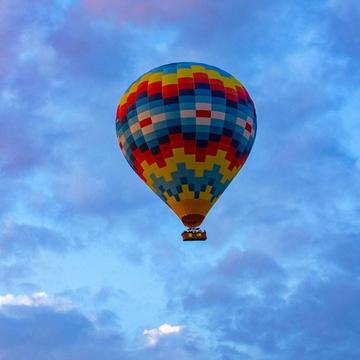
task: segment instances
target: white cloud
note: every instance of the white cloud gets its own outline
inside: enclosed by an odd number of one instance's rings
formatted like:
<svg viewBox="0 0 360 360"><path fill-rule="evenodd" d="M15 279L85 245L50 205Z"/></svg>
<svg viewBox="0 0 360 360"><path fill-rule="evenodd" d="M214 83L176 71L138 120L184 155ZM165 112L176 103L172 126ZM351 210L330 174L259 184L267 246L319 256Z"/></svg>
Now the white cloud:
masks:
<svg viewBox="0 0 360 360"><path fill-rule="evenodd" d="M167 335L179 333L183 330L184 326L179 325L175 325L175 326L167 324L163 324L157 328L149 329L145 329L143 333L143 334L146 338L147 345L150 346L155 346L158 342L160 338Z"/></svg>
<svg viewBox="0 0 360 360"><path fill-rule="evenodd" d="M57 310L67 310L72 307L70 302L63 299L57 297L51 296L44 292L35 292L30 295L14 295L12 294L0 295L0 307L5 306L30 306L34 307L41 306L49 306Z"/></svg>

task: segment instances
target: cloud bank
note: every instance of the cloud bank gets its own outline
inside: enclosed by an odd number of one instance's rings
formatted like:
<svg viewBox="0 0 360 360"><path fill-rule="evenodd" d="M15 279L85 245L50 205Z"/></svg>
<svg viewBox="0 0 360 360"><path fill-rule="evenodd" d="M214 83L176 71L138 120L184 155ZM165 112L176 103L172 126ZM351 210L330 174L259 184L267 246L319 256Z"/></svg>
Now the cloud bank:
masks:
<svg viewBox="0 0 360 360"><path fill-rule="evenodd" d="M0 358L5 359L161 359L334 360L359 358L359 279L360 195L358 110L360 49L356 34L360 18L360 6L356 0L305 1L301 3L257 0L251 2L235 1L211 2L199 0L160 2L98 0L38 2L4 0L0 5L0 307ZM259 125L257 139L247 163L209 215L205 224L210 240L205 244L184 244L180 242L181 225L165 206L134 175L121 155L116 142L114 123L116 104L128 85L141 74L160 64L185 60L205 62L224 68L242 81L255 101ZM59 293L70 297L72 306L67 308Z"/></svg>

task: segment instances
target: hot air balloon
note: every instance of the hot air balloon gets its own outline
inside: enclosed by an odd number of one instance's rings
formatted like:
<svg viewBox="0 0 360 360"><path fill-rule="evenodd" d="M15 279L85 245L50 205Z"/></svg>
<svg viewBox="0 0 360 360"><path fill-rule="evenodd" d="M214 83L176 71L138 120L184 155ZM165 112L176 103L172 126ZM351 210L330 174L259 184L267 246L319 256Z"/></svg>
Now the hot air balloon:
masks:
<svg viewBox="0 0 360 360"><path fill-rule="evenodd" d="M206 232L198 229L209 211L242 167L249 154L255 139L257 123L254 104L244 86L230 74L214 66L191 62L180 62L160 66L144 74L129 87L123 95L117 108L116 119L116 129L119 145L127 161L136 173L175 213L188 229L182 233L183 240L206 240Z"/></svg>

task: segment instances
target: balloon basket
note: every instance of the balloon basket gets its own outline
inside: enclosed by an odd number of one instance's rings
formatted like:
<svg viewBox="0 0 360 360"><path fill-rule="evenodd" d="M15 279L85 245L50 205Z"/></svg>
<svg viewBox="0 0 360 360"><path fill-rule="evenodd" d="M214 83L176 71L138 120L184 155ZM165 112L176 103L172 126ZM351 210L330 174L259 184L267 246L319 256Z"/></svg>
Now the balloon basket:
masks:
<svg viewBox="0 0 360 360"><path fill-rule="evenodd" d="M204 241L208 238L207 237L205 229L203 232L201 229L197 228L189 228L181 234L183 239L183 241Z"/></svg>

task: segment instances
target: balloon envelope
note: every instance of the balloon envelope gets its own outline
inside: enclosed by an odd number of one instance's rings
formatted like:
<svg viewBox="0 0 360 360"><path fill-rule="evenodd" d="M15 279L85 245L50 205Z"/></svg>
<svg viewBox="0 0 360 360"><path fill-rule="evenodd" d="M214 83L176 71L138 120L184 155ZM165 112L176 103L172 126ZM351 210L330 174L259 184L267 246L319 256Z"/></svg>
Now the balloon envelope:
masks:
<svg viewBox="0 0 360 360"><path fill-rule="evenodd" d="M216 202L247 159L256 135L256 114L254 104L244 86L230 74L216 67L200 63L182 62L164 65L147 72L132 84L122 97L117 109L116 128L119 145L127 161L138 175L177 215L186 226L191 227L199 226L210 209Z"/></svg>

